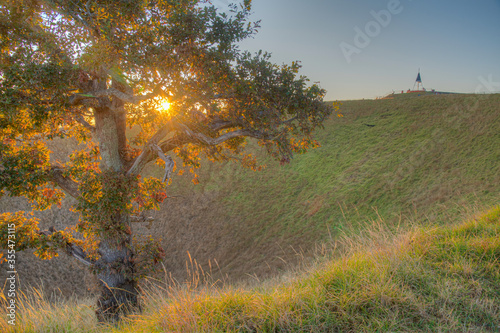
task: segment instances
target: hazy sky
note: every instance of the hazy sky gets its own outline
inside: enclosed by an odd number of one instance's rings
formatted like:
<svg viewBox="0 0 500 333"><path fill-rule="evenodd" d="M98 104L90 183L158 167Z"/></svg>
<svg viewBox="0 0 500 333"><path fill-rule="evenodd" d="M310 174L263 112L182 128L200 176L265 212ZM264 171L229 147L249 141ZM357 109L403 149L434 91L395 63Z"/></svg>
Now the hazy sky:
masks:
<svg viewBox="0 0 500 333"><path fill-rule="evenodd" d="M328 91L327 100L344 99L375 98L396 91L412 88L420 67L424 88L442 91L465 92L500 91L500 0L294 0L253 0L253 20L262 20L260 30L255 39L242 42L242 48L252 51L262 49L273 54L272 60L277 63L288 63L299 59L303 67L301 73L309 77L313 83L317 81ZM218 6L224 6L229 0L212 0Z"/></svg>

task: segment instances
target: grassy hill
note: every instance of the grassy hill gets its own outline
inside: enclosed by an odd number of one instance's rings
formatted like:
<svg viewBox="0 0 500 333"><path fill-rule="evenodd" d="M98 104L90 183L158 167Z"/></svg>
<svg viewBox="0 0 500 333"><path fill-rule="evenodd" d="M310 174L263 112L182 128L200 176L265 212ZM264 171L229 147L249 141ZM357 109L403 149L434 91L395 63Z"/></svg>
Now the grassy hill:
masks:
<svg viewBox="0 0 500 333"><path fill-rule="evenodd" d="M266 169L260 172L246 170L232 163L217 165L203 162L199 172L200 185L193 185L189 173L175 177L161 211L150 213L157 219L150 229L147 224L136 224L136 231L163 237L163 246L167 254L164 264L169 277L178 281L191 280L195 275L193 267L204 270L225 283L244 280L258 281L283 272L315 254L319 244L346 236L353 237L363 232L374 223L383 223L388 230L404 230L414 224L429 227L456 220L475 207L487 207L498 203L500 182L500 95L439 95L387 100L346 101L341 108L343 117L332 117L316 135L322 147L299 156L283 167L256 152ZM25 284L45 281L47 293L58 288L69 291L84 289L83 270L66 258L59 258L57 265L36 261L28 255L19 257L18 271ZM41 215L44 225L69 223L73 217L56 208ZM1 212L26 207L21 200L4 198L0 203ZM161 175L160 168L151 167L149 173ZM59 154L68 147L61 147Z"/></svg>
<svg viewBox="0 0 500 333"><path fill-rule="evenodd" d="M17 332L294 332L498 332L500 323L500 205L489 211L456 225L436 228L415 228L402 234L394 233L384 228L372 228L372 236L344 238L344 251L333 258L317 264L308 271L280 283L263 285L253 288L215 288L208 283L199 289L172 287L157 284L146 289L143 314L132 316L117 327L97 326L89 301L50 304L37 294L21 301L23 310L15 328L8 327L3 316L0 322L1 329Z"/></svg>
<svg viewBox="0 0 500 333"><path fill-rule="evenodd" d="M259 156L267 168L261 172L251 172L231 163L224 165L203 165L200 174L200 185L192 187L189 175L175 178L169 193L182 198L174 198L167 202L165 210L156 216L166 224L158 224L162 233L173 236L166 252L177 254L167 259L167 266L185 270L185 265L177 267L175 261L183 256L182 265L187 260L186 251L203 263L215 257L218 261L222 272L238 279L250 273L260 277L285 269L287 263L294 263L311 254L315 243L347 233L357 233L374 221L382 219L390 226L401 226L412 220L422 224L440 224L444 216L459 217L470 206L495 204L500 196L500 95L477 96L459 95L430 96L392 100L345 101L341 108L344 118L332 117L316 135L321 147L304 155L298 156L288 165L281 167L264 156Z"/></svg>

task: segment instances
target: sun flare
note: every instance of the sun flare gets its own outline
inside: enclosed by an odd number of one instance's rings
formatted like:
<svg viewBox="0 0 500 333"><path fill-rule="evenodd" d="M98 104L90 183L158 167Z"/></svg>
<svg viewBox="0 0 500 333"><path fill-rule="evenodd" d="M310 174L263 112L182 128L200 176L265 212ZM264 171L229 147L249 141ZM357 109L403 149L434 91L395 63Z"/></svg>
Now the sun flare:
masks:
<svg viewBox="0 0 500 333"><path fill-rule="evenodd" d="M162 112L168 112L169 108L170 110L170 106L171 104L167 101L169 100L161 100L159 106L159 110Z"/></svg>

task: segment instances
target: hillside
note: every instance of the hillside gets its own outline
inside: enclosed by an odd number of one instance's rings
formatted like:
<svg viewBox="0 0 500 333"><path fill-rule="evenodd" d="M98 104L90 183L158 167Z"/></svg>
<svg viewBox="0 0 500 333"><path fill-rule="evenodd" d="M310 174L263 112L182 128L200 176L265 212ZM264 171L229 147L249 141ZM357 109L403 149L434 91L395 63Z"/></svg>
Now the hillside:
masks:
<svg viewBox="0 0 500 333"><path fill-rule="evenodd" d="M0 321L0 328L17 332L258 332L497 332L500 325L500 267L498 260L500 253L500 205L489 211L453 226L451 220L443 221L449 226L434 228L415 228L403 233L393 233L382 226L372 227L367 235L340 239L344 250L339 252L332 243L335 256L316 265L301 274L253 288L215 288L209 281L199 289L171 287L157 281L145 288L146 295L143 301L144 314L132 316L117 327L97 325L90 300L84 300L49 304L39 293L21 301L22 309L15 328L7 326L4 315Z"/></svg>
<svg viewBox="0 0 500 333"><path fill-rule="evenodd" d="M442 95L402 100L358 101L344 102L341 108L344 118L333 117L316 136L322 147L296 158L288 165L281 167L265 157L261 159L267 167L262 173L244 170L230 163L224 166L208 165L200 170L200 185L192 188L189 175L173 182L171 193L184 198L174 198L167 202L168 209L158 215L169 221L160 227L174 237L166 253L177 253L167 260L169 267L175 267L175 260L189 251L200 263L216 257L224 273L238 277L256 273L258 277L284 269L287 263L296 262L304 255L310 254L314 243L345 233L356 233L375 220L382 218L390 225L401 225L413 219L425 224L439 224L439 217L445 215L460 216L464 208L477 204L486 205L495 203L500 193L500 95L481 97L453 95ZM197 248L197 241L204 245Z"/></svg>
<svg viewBox="0 0 500 333"><path fill-rule="evenodd" d="M298 156L289 164L281 167L261 154L257 153L266 168L260 172L245 170L232 163L217 165L203 162L199 172L200 185L192 185L190 173L175 177L161 211L151 213L157 220L149 230L147 224L136 224L139 231L162 237L167 257L164 262L167 273L180 282L190 277L185 263L193 259L214 277L229 282L240 280L261 280L284 271L311 256L319 243L345 235L356 235L375 221L383 221L388 229L405 229L408 224L435 225L459 218L473 206L485 207L497 203L500 192L500 95L437 95L410 99L347 101L341 107L342 117L332 117L316 135L321 147L304 155ZM63 292L80 291L85 284L82 269L64 258L57 259L60 264L34 262L31 256L27 255L19 259L18 270L24 284L45 281L48 292L62 286ZM43 216L44 225L63 225L73 217L54 208ZM25 209L26 205L17 199L4 198L0 203L0 211ZM152 167L149 172L161 174L160 170Z"/></svg>

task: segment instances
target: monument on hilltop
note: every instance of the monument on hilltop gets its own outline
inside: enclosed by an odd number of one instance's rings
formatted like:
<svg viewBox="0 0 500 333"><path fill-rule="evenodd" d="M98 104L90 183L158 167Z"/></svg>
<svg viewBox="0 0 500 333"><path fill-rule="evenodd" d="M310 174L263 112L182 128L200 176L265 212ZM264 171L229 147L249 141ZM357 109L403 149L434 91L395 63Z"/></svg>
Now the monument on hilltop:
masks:
<svg viewBox="0 0 500 333"><path fill-rule="evenodd" d="M420 69L419 69L417 77L412 89L412 92L421 91L426 91L426 90L423 86L420 71ZM418 88L416 89L415 90L415 85Z"/></svg>

